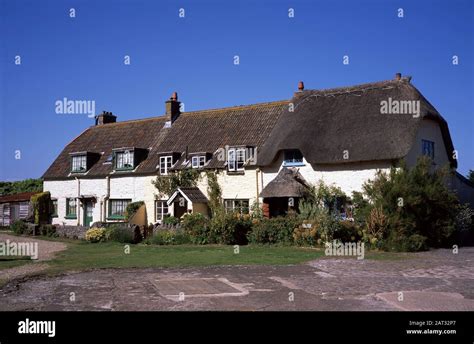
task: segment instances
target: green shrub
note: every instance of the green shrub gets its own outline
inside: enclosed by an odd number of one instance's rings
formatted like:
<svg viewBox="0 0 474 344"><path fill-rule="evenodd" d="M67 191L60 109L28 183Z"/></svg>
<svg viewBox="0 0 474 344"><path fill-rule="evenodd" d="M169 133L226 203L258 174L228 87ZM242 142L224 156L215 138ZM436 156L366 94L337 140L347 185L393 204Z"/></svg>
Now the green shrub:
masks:
<svg viewBox="0 0 474 344"><path fill-rule="evenodd" d="M92 228L88 230L87 231L85 235L85 239L90 242L93 243L103 242L106 241L106 230L103 228Z"/></svg>
<svg viewBox="0 0 474 344"><path fill-rule="evenodd" d="M56 232L56 226L49 224L48 225L44 225L40 226L40 234L44 236L53 237L59 236L58 235Z"/></svg>
<svg viewBox="0 0 474 344"><path fill-rule="evenodd" d="M430 247L441 247L449 245L455 226L455 220L458 209L458 199L447 187L445 181L450 172L448 168L439 168L433 171L432 161L426 157L421 157L413 168L409 169L405 166L390 169L390 173L378 172L375 179L364 184L364 192L372 206L381 210L385 220L381 241L386 241L383 246L390 249L394 247L400 249L413 247L411 241L416 240L416 244L421 241L418 236L408 240L412 235L418 235L426 238L426 244Z"/></svg>
<svg viewBox="0 0 474 344"><path fill-rule="evenodd" d="M244 245L248 243L247 234L252 230L252 220L250 214L228 213L221 212L221 213L215 215L210 221L210 241L214 241L221 244L235 244Z"/></svg>
<svg viewBox="0 0 474 344"><path fill-rule="evenodd" d="M359 225L352 221L339 221L339 225L337 229L333 235L332 240L338 240L344 243L347 242L357 242L362 240L363 234L362 230Z"/></svg>
<svg viewBox="0 0 474 344"><path fill-rule="evenodd" d="M288 244L293 242L293 234L294 230L298 225L300 221L293 217L288 216L284 217L278 217L262 220L254 223L252 230L247 234L248 241L252 243L263 244Z"/></svg>
<svg viewBox="0 0 474 344"><path fill-rule="evenodd" d="M10 225L10 228L15 234L20 235L25 234L29 234L28 232L28 228L27 224L23 221L21 220L17 220Z"/></svg>
<svg viewBox="0 0 474 344"><path fill-rule="evenodd" d="M389 237L384 241L382 246L385 250L389 251L404 252L415 252L428 250L427 239L426 237L416 234L411 235L407 237L395 231L390 233Z"/></svg>
<svg viewBox="0 0 474 344"><path fill-rule="evenodd" d="M116 224L110 226L105 229L105 240L109 241L113 241L121 243L135 243L133 230L125 225Z"/></svg>
<svg viewBox="0 0 474 344"><path fill-rule="evenodd" d="M137 211L144 203L143 201L138 201L136 202L132 202L127 205L125 214L126 220L129 220Z"/></svg>
<svg viewBox="0 0 474 344"><path fill-rule="evenodd" d="M51 207L51 200L49 192L44 192L33 195L31 198L31 201L33 210L34 222L35 224L40 225L46 224L49 222Z"/></svg>
<svg viewBox="0 0 474 344"><path fill-rule="evenodd" d="M296 245L301 246L309 246L313 247L321 244L322 242L319 236L318 228L318 224L307 220L304 220L298 227L294 229L293 236L293 240Z"/></svg>
<svg viewBox="0 0 474 344"><path fill-rule="evenodd" d="M202 244L215 243L214 238L210 237L209 219L203 215L199 213L195 213L184 216L183 221L183 227L185 232L190 236L193 243L196 244Z"/></svg>
<svg viewBox="0 0 474 344"><path fill-rule="evenodd" d="M145 242L147 243L157 245L177 245L188 244L192 242L191 237L187 233L182 230L159 230L150 238Z"/></svg>
<svg viewBox="0 0 474 344"><path fill-rule="evenodd" d="M167 216L163 218L163 224L170 225L175 225L179 223L180 221L180 219L176 217L172 216Z"/></svg>

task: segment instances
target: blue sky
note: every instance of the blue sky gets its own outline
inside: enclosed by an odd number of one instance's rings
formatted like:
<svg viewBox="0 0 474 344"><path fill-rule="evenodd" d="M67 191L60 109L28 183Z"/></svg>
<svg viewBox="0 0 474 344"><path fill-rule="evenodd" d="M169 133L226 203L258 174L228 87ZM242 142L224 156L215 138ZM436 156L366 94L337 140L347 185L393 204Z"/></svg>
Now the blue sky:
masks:
<svg viewBox="0 0 474 344"><path fill-rule="evenodd" d="M31 177L40 177L67 143L94 122L84 114L55 114L55 102L61 98L96 101L96 112L106 110L118 115L118 121L162 115L164 111L164 101L176 90L187 111L285 99L290 99L299 80L303 80L307 89L327 88L390 79L398 72L413 76L412 82L448 121L453 141L459 155L459 171L463 174L474 167L474 119L473 55L474 45L474 1L398 1L378 0L356 1L130 1L50 1L0 0L0 180L18 180ZM459 56L459 65L452 65L452 55ZM294 8L295 18L288 18L288 8ZM342 63L343 55L349 55L349 66ZM398 8L404 9L404 19L397 16ZM180 7L185 9L185 18L178 17ZM76 18L70 18L70 7L76 10ZM130 56L130 65L124 65L124 55ZM234 65L234 55L240 56L240 65ZM21 65L14 64L16 55L21 56ZM19 149L22 158L15 159Z"/></svg>

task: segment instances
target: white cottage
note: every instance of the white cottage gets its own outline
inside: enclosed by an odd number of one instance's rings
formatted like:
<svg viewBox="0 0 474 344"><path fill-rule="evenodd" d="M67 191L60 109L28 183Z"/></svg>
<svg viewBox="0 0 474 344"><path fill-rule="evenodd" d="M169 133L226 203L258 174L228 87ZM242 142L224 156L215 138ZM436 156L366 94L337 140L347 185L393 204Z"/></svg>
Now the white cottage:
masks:
<svg viewBox="0 0 474 344"><path fill-rule="evenodd" d="M453 171L453 180L458 180L456 157L446 121L410 82L410 78L397 74L394 80L326 90L305 90L302 83L292 99L260 104L190 112L181 112L176 92L167 102L165 116L119 122L111 112L104 112L96 117L96 124L86 130L67 145L43 176L45 191L49 191L57 207L57 216L53 221L58 224L87 226L96 221L110 222L123 220L127 203L144 200L148 224L160 222L169 214L176 216L191 212L207 213L207 182L205 170L219 171L218 178L226 210L247 212L254 202L260 202L267 217L283 213L287 210L289 197L298 197L300 187L323 180L327 184L335 184L349 195L354 191L361 191L363 183L374 176L377 170L387 170L403 159L411 167L420 155L429 155L436 166L449 165ZM196 188L178 188L172 195L162 195L151 182L159 175L166 175L185 168L198 169L202 175ZM474 202L474 189L464 181L454 183L468 201Z"/></svg>

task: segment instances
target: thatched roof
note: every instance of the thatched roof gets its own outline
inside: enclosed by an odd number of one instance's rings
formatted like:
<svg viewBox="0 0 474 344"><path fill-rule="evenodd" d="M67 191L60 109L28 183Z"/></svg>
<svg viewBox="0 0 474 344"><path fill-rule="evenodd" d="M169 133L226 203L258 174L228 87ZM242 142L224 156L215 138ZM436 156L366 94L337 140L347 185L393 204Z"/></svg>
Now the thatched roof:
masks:
<svg viewBox="0 0 474 344"><path fill-rule="evenodd" d="M307 161L314 165L321 164L333 164L382 160L394 160L405 157L414 143L417 131L423 119L429 118L437 121L440 125L448 155L452 157L453 147L446 122L436 110L406 78L399 79L350 87L324 90L320 91L313 90L298 92L291 101L294 105L294 112L284 111L258 155L258 164L263 166L271 164L282 149L299 149ZM388 101L389 97L395 100L420 100L420 117L415 119L412 114L381 114L381 101ZM456 161L451 159L452 166L456 166ZM344 156L346 149L349 154Z"/></svg>
<svg viewBox="0 0 474 344"><path fill-rule="evenodd" d="M226 168L225 159L218 159L217 150L229 146L258 147L257 164L261 166L270 165L282 149L298 149L312 165L381 160L395 160L405 156L413 145L416 133L423 119L429 118L437 121L440 125L448 155L452 157L453 147L446 122L434 108L406 78L400 79L327 90L311 90L299 92L292 100L210 110L181 113L171 126L165 126L166 116L93 126L87 129L64 148L58 157L43 175L43 179L66 179L76 177L71 173L71 154L77 152L88 152L92 158L92 167L80 178L94 178L106 176L139 175L157 174L160 154L172 152L178 161L173 168L189 166L188 157L197 152L204 152L210 159L203 168ZM389 98L400 100L421 100L421 118L415 118L411 115L380 114L380 102ZM115 171L110 159L114 149L123 147L136 148L141 158L139 165L132 171ZM348 159L344 159L344 152L348 150ZM294 107L294 112L289 111L291 103ZM452 165L456 167L456 160L451 160Z"/></svg>
<svg viewBox="0 0 474 344"><path fill-rule="evenodd" d="M126 121L94 126L87 129L64 148L58 157L43 175L43 179L60 179L75 178L71 173L71 161L70 154L76 152L84 152L97 153L100 157L82 178L92 178L109 175L142 174L156 174L160 156L165 152L172 152L182 154L186 151L190 154L197 152L205 152L211 155L221 148L228 146L262 146L280 115L287 106L288 101L274 102L201 111L181 113L174 123L169 128L165 127L166 117L162 116L140 120ZM147 149L147 156L134 171L114 172L114 164L106 162L113 150L122 147L131 147ZM219 161L215 155L207 164L205 168L225 168L225 161Z"/></svg>
<svg viewBox="0 0 474 344"><path fill-rule="evenodd" d="M265 187L261 192L260 197L268 198L275 197L303 197L308 190L308 185L300 173L296 169L282 168L276 177L269 183Z"/></svg>

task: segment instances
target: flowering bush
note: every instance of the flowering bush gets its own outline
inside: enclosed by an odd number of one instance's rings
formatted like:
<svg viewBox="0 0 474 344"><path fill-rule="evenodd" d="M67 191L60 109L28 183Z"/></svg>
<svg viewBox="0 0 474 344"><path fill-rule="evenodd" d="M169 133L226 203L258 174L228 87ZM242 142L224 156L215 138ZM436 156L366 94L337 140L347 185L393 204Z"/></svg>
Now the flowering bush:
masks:
<svg viewBox="0 0 474 344"><path fill-rule="evenodd" d="M102 242L106 240L106 230L102 228L91 228L86 232L85 237L86 240L92 243Z"/></svg>

